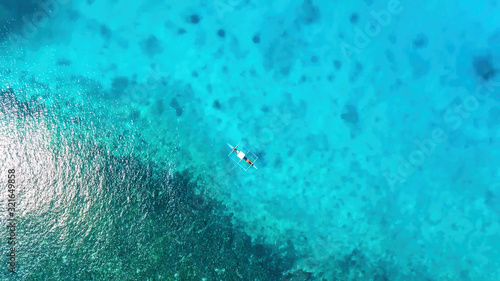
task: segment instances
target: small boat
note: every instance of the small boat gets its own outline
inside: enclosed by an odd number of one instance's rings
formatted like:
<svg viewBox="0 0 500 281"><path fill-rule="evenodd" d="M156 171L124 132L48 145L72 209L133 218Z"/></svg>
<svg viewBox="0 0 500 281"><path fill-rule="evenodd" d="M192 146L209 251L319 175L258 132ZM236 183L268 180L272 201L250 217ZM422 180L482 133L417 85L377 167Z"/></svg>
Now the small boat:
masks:
<svg viewBox="0 0 500 281"><path fill-rule="evenodd" d="M246 171L251 167L255 167L253 168L258 169L254 164L258 157L254 154L248 149L244 147L243 146L244 153L242 150L238 150L239 142L234 148L231 144L227 144L231 149L231 151L228 156L229 157L244 170ZM235 155L237 157L232 157L231 155Z"/></svg>

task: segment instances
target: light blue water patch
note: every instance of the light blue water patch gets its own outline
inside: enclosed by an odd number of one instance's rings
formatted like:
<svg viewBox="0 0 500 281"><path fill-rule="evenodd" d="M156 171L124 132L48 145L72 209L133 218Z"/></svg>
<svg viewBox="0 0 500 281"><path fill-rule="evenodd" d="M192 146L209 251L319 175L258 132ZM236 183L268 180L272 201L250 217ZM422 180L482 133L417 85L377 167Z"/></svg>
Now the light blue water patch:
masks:
<svg viewBox="0 0 500 281"><path fill-rule="evenodd" d="M56 0L29 4L9 0L1 5L1 113L2 182L10 166L20 168L19 277L66 280L120 278L178 280L499 280L500 128L500 40L498 4L467 1L339 1L272 1L221 0L207 1L71 1ZM256 169L243 170L227 157L231 150L226 143L244 145L257 156ZM9 250L6 244L1 246L5 257Z"/></svg>

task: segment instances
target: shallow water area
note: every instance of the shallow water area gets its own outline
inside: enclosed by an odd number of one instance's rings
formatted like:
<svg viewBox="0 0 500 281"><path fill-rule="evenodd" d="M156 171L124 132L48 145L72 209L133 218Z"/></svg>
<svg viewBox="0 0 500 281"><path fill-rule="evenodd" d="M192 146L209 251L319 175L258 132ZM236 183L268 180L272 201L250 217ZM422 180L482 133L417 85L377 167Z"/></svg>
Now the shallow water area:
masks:
<svg viewBox="0 0 500 281"><path fill-rule="evenodd" d="M50 1L31 4L11 0L1 4L0 111L0 182L4 184L15 169L16 276L3 267L1 277L28 280L330 280L499 280L500 202L500 91L500 32L498 28L498 4L458 1L364 1L357 3L312 0L275 2L235 0L197 1ZM226 144L247 146L257 157L255 169L243 170L227 157L231 150ZM0 236L8 237L10 212L2 211ZM3 258L12 251L6 241L0 248ZM0 194L1 205L8 205L8 191Z"/></svg>

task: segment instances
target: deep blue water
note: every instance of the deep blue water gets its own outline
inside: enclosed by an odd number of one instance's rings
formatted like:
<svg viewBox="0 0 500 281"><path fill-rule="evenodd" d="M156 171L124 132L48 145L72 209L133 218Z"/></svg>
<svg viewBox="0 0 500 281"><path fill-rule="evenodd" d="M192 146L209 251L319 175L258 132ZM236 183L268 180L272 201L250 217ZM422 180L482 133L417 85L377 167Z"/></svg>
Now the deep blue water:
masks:
<svg viewBox="0 0 500 281"><path fill-rule="evenodd" d="M500 18L498 1L322 1L318 0L286 1L215 0L205 1L45 0L40 2L4 0L0 3L0 202L1 280L456 280L500 281ZM227 157L231 150L226 143L238 146L259 168L243 170ZM8 263L14 252L16 265Z"/></svg>

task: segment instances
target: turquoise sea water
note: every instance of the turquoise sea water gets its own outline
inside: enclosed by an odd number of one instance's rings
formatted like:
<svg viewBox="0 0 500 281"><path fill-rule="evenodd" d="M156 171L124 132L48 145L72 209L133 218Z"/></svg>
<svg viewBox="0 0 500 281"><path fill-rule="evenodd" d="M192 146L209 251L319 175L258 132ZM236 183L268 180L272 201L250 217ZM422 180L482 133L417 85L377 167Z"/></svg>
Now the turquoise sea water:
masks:
<svg viewBox="0 0 500 281"><path fill-rule="evenodd" d="M453 280L500 281L500 4L496 1L326 1L320 0L286 1L216 0L205 1L45 0L39 2L2 0L0 4L0 226L1 280ZM231 150L226 143L244 145L259 157L255 163L258 169L243 170L227 157ZM9 255L15 252L15 273L10 272ZM14 211L8 209L12 198L16 198ZM7 185L10 175L16 176L12 186Z"/></svg>

